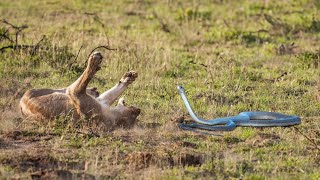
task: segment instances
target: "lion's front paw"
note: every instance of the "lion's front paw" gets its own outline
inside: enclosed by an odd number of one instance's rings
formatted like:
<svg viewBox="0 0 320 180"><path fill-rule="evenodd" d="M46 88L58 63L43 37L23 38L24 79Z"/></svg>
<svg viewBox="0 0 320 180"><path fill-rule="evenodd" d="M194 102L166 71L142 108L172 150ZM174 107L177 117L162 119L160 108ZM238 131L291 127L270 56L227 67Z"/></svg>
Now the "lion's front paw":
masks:
<svg viewBox="0 0 320 180"><path fill-rule="evenodd" d="M134 71L130 71L126 73L125 73L122 78L121 77L120 83L124 83L131 84L134 80L135 82L135 80L138 76L138 74Z"/></svg>

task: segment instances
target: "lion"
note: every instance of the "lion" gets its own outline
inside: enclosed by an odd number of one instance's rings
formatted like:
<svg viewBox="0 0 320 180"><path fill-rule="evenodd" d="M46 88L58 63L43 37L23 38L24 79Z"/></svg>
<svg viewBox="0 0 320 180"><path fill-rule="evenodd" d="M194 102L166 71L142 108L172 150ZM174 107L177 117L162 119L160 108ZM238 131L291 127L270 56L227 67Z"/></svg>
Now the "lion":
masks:
<svg viewBox="0 0 320 180"><path fill-rule="evenodd" d="M73 119L78 119L82 117L86 119L94 119L95 122L102 123L107 130L112 130L117 127L131 127L135 124L137 117L140 113L140 109L133 106L127 106L123 98L120 98L116 106L111 106L116 100L138 76L137 72L131 71L125 73L119 82L113 87L100 95L96 88L87 88L89 83L96 73L101 69L100 65L103 58L100 52L94 52L89 56L86 68L80 77L73 83L65 89L33 89L26 91L20 101L20 109L23 115L27 117L27 119L34 119L38 121L45 122L48 120L53 120L57 117L72 112Z"/></svg>

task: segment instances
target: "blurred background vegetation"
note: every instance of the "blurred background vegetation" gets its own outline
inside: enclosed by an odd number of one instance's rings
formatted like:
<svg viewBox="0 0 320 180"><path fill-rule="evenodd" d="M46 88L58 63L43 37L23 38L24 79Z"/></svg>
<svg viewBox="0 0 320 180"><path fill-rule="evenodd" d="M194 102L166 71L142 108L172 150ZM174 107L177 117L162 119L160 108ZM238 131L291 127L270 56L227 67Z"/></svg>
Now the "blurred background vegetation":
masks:
<svg viewBox="0 0 320 180"><path fill-rule="evenodd" d="M107 177L116 178L132 177L151 179L187 177L191 178L212 177L219 178L270 179L320 179L319 163L320 125L319 67L320 59L320 2L316 0L277 1L273 0L256 1L252 0L235 1L231 0L170 1L132 0L116 1L94 0L90 1L78 0L69 1L53 0L33 1L11 0L1 0L0 5L0 103L1 116L0 131L0 148L4 149L0 154L0 175L8 177L34 177L51 176L76 177L84 174L91 178ZM102 69L91 83L102 92L116 84L123 74L129 70L136 70L140 76L124 95L127 102L142 109L137 127L132 130L121 130L99 137L80 134L65 127L67 117L60 119L61 125L46 126L35 124L30 125L19 115L17 106L19 99L27 88L60 88L68 86L82 73L87 58L92 49L101 45L106 45L117 50L111 51L100 49L105 58ZM177 128L173 119L186 115L186 111L176 89L177 84L184 86L195 110L201 116L208 119L218 117L235 115L243 111L272 111L302 116L302 124L296 128L238 128L232 132L223 133L224 137L210 137L182 131ZM32 152L24 152L28 147L32 147ZM13 143L19 144L13 152ZM35 164L24 165L31 160ZM38 152L40 159L33 155ZM69 165L70 161L76 165Z"/></svg>

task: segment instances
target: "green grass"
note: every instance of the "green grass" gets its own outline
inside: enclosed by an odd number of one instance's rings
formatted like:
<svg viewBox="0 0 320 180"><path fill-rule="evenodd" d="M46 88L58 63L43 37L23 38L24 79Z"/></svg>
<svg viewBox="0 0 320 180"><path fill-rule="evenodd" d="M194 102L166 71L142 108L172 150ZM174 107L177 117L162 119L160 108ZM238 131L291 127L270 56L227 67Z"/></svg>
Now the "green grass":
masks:
<svg viewBox="0 0 320 180"><path fill-rule="evenodd" d="M64 177L94 176L98 178L192 179L212 177L218 179L319 179L320 115L319 87L320 65L319 53L320 25L319 2L315 0L277 1L255 1L251 0L231 1L130 1L64 1L56 0L32 1L15 1L1 0L0 5L0 17L17 26L29 26L19 33L18 45L35 45L39 43L40 50L34 52L33 48L16 50L9 48L0 52L0 176L5 178ZM62 117L50 124L44 125L25 120L18 113L17 103L25 90L31 88L60 88L68 86L82 73L85 61L92 49L100 45L108 45L119 50L114 51L100 50L105 58L102 69L89 86L96 86L101 93L115 84L127 70L136 70L140 76L124 94L127 102L143 109L136 128L129 130L117 130L99 137L82 131L82 126L71 126L68 117ZM236 115L243 111L271 111L299 115L303 123L295 128L238 128L231 132L221 132L225 137L216 137L206 136L180 130L172 119L187 113L176 89L177 84L184 86L193 107L201 117L210 118ZM0 22L0 48L14 44L16 30L7 24ZM4 38L3 34L11 38L13 42Z"/></svg>

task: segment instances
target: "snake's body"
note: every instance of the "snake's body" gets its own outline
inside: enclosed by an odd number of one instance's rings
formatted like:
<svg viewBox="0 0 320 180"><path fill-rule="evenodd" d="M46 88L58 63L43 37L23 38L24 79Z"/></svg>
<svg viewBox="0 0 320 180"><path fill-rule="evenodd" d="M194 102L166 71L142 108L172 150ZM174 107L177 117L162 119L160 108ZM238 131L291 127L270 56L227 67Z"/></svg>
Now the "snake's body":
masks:
<svg viewBox="0 0 320 180"><path fill-rule="evenodd" d="M180 123L181 128L197 128L206 130L217 131L230 131L234 130L237 126L241 126L264 127L287 126L297 125L301 123L299 116L280 114L282 113L268 112L259 111L253 112L242 112L237 116L233 116L208 120L200 118L196 115L191 107L189 102L185 94L183 87L179 86L177 88L188 111L193 120L194 120L198 123L186 124Z"/></svg>

